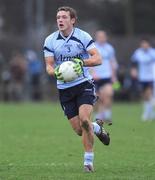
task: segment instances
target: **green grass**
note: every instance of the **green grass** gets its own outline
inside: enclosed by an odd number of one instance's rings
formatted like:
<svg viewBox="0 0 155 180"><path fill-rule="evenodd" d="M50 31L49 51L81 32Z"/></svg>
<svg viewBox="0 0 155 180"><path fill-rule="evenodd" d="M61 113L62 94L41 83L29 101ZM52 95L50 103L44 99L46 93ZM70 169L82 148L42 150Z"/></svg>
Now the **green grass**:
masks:
<svg viewBox="0 0 155 180"><path fill-rule="evenodd" d="M95 173L89 174L83 173L83 147L81 143L81 139L73 132L60 107L58 104L50 104L43 103L39 104L0 104L0 180L80 180L155 180L155 122L141 122L140 118L141 108L140 104L115 104L113 110L114 124L110 127L106 127L109 131L111 135L111 146L104 146L95 137Z"/></svg>

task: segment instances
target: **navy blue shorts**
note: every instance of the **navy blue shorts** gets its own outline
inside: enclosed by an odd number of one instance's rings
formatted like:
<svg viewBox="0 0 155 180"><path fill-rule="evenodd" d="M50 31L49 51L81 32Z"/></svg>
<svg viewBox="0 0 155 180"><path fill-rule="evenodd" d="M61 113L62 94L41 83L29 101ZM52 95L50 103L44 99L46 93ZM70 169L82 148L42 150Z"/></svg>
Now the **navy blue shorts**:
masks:
<svg viewBox="0 0 155 180"><path fill-rule="evenodd" d="M62 108L64 112L68 119L70 119L78 115L79 113L79 107L84 104L94 105L97 99L95 90L95 86L93 82L91 81L87 81L78 85L65 89L59 89L59 97Z"/></svg>
<svg viewBox="0 0 155 180"><path fill-rule="evenodd" d="M103 86L110 83L111 84L112 83L111 78L107 78L103 79L95 80L95 84L97 92L102 86Z"/></svg>
<svg viewBox="0 0 155 180"><path fill-rule="evenodd" d="M141 91L145 91L146 89L151 88L152 90L153 86L153 81L149 81L147 82L148 81L144 82L140 81L140 89Z"/></svg>

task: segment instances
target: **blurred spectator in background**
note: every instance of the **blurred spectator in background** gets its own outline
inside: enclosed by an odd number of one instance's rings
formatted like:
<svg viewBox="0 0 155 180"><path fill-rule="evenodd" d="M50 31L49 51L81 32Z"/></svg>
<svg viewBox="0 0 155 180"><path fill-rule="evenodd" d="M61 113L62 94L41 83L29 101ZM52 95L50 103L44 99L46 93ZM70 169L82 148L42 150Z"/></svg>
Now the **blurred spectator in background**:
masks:
<svg viewBox="0 0 155 180"><path fill-rule="evenodd" d="M125 65L119 64L119 69L118 78L121 85L121 88L119 92L117 93L119 94L115 93L116 96L115 99L128 101L133 101L137 100L136 101L140 99L139 84L137 77L137 70L133 68L130 67L130 65L127 69L127 65Z"/></svg>
<svg viewBox="0 0 155 180"><path fill-rule="evenodd" d="M112 111L111 111L113 95L113 90L112 83L116 83L117 83L117 80L116 73L118 65L117 62L115 55L115 51L113 47L110 43L107 42L107 37L106 32L99 30L101 31L97 31L95 36L96 40L95 44L101 55L103 61L101 65L93 67L92 69L92 73L97 89L99 98L97 106L96 119L99 123L107 122L110 126L112 123ZM116 85L115 86L117 89Z"/></svg>
<svg viewBox="0 0 155 180"><path fill-rule="evenodd" d="M3 69L1 76L2 82L2 99L5 101L10 101L11 96L10 95L10 88L11 76L10 72L8 68L4 68L6 69Z"/></svg>
<svg viewBox="0 0 155 180"><path fill-rule="evenodd" d="M38 57L35 51L31 50L28 50L26 53L26 57L28 65L28 76L29 81L30 95L31 99L37 101L42 99L42 95L41 90L42 90L41 83L41 77L43 68L42 68L43 66L40 59Z"/></svg>
<svg viewBox="0 0 155 180"><path fill-rule="evenodd" d="M4 100L5 101L9 101L10 99L10 84L11 76L9 71L8 66L6 68L5 61L5 60L2 54L0 52L0 99Z"/></svg>
<svg viewBox="0 0 155 180"><path fill-rule="evenodd" d="M24 94L25 78L27 67L26 61L24 57L20 52L16 51L17 52L14 52L10 61L10 62L9 66L10 64L11 81L11 99L15 101L20 101L24 99Z"/></svg>
<svg viewBox="0 0 155 180"><path fill-rule="evenodd" d="M0 51L0 83L1 85L2 77L2 73L3 69L4 59L2 53Z"/></svg>
<svg viewBox="0 0 155 180"><path fill-rule="evenodd" d="M129 92L128 94L130 94L130 98L131 100L135 100L140 98L140 89L138 80L137 76L138 78L138 73L136 68L131 68L129 71L129 75L131 76L129 76L131 84L130 83Z"/></svg>
<svg viewBox="0 0 155 180"><path fill-rule="evenodd" d="M155 62L153 65L153 103L155 107Z"/></svg>
<svg viewBox="0 0 155 180"><path fill-rule="evenodd" d="M153 48L152 47L149 40L144 38L140 42L140 47L137 49L135 51L132 56L132 66L131 75L133 79L137 74L138 81L139 81L142 94L144 103L144 107L143 111L142 118L143 121L152 120L155 118L155 113L153 109L153 66L155 62L155 49ZM136 69L139 72L137 73L136 73Z"/></svg>

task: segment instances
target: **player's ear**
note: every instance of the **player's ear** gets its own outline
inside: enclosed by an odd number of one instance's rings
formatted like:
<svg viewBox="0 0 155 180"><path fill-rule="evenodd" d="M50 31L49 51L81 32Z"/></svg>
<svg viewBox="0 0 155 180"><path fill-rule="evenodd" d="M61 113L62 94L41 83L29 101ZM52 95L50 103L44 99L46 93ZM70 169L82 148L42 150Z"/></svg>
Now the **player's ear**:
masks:
<svg viewBox="0 0 155 180"><path fill-rule="evenodd" d="M74 25L76 21L76 19L74 18L72 18L71 21L72 24Z"/></svg>

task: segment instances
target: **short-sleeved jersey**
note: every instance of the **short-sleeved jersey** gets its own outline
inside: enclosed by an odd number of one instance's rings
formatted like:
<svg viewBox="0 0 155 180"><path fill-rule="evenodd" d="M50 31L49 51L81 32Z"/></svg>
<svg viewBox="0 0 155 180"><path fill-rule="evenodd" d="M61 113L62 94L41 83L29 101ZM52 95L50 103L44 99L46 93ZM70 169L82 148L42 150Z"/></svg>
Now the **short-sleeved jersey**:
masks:
<svg viewBox="0 0 155 180"><path fill-rule="evenodd" d="M90 57L89 56L88 51L93 48L95 47L94 42L92 39L92 37L86 32L80 29L76 28L74 28L71 33L68 37L64 37L61 33L60 31L57 31L48 36L45 40L44 47L44 56L46 57L53 56L55 61L55 66L59 65L65 61L69 61L73 59L71 58L79 58L83 60L84 60ZM83 73L81 76L74 80L70 82L65 82L65 83L61 81L57 81L57 88L60 89L65 89L71 87L72 87L88 80L91 80L92 78L89 72L89 68L87 67L83 67Z"/></svg>
<svg viewBox="0 0 155 180"><path fill-rule="evenodd" d="M96 47L100 53L102 57L102 64L98 66L93 67L94 70L97 77L99 77L101 79L111 78L112 74L111 62L109 62L116 59L115 54L114 48L113 48L111 44L107 43L102 44L98 44L96 41L95 45Z"/></svg>
<svg viewBox="0 0 155 180"><path fill-rule="evenodd" d="M134 63L135 61L138 65L138 77L139 81L144 82L153 81L153 65L155 62L155 50L154 48L150 48L146 50L142 49L143 48L138 48L134 53L131 58Z"/></svg>

